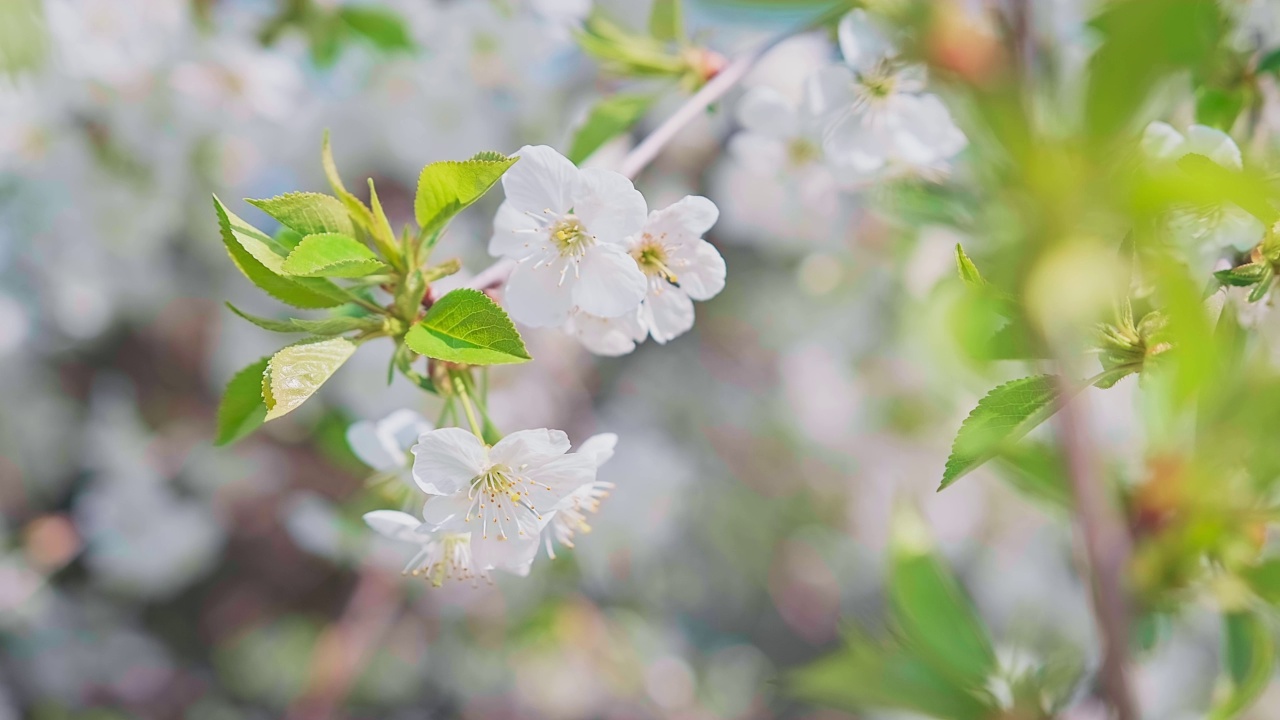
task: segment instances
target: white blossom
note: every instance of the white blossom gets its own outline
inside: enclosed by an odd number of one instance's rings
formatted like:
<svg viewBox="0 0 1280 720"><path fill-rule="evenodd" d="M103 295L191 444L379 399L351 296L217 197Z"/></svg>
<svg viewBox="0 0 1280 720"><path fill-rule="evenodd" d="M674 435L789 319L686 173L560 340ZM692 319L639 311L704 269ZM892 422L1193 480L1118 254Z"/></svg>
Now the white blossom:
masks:
<svg viewBox="0 0 1280 720"><path fill-rule="evenodd" d="M409 462L408 449L420 435L432 429L431 424L417 412L407 409L401 409L376 422L362 421L350 425L346 436L350 448L363 463L380 472L396 472L407 468Z"/></svg>
<svg viewBox="0 0 1280 720"><path fill-rule="evenodd" d="M586 520L586 513L597 513L600 503L616 485L597 479L582 486L561 501L551 521L546 528L544 541L548 556L554 560L553 539L560 544L570 548L574 547L575 534L590 532L590 526ZM593 436L584 441L577 451L578 455L593 457L597 469L613 457L618 438L615 434L607 433Z"/></svg>
<svg viewBox="0 0 1280 720"><path fill-rule="evenodd" d="M1265 230L1260 220L1234 204L1215 204L1178 209L1170 217L1172 229L1194 255L1211 265L1216 254L1226 246L1241 252L1248 252L1262 240ZM1190 154L1200 155L1227 169L1239 171L1243 166L1241 152L1232 138L1219 130L1201 125L1190 125L1185 136L1166 123L1157 121L1148 125L1141 140L1142 153L1157 163L1173 163Z"/></svg>
<svg viewBox="0 0 1280 720"><path fill-rule="evenodd" d="M430 527L408 513L388 510L378 510L366 513L363 517L368 526L385 537L416 546L418 550L407 563L403 572L418 577L423 577L439 588L446 580L463 580L489 579L487 570L477 567L472 560L470 535L466 533L431 532Z"/></svg>
<svg viewBox="0 0 1280 720"><path fill-rule="evenodd" d="M718 209L710 200L699 196L688 196L668 207L651 213L643 228L627 240L628 251L646 278L648 291L636 312L616 318L603 318L580 312L571 317L565 328L590 350L603 355L619 355L629 352L648 335L661 345L686 332L693 326L695 317L693 302L708 300L720 292L725 285L726 265L718 250L702 237L718 219Z"/></svg>
<svg viewBox="0 0 1280 720"><path fill-rule="evenodd" d="M562 326L574 308L602 317L617 317L635 309L646 294L646 278L627 253L626 241L643 227L647 208L643 197L623 175L600 169L579 170L570 161L546 146L526 146L516 153L521 158L501 179L507 199L497 212L489 253L518 261L505 289L505 303L512 318L531 327Z"/></svg>
<svg viewBox="0 0 1280 720"><path fill-rule="evenodd" d="M947 171L947 161L966 146L967 139L955 125L947 109L936 95L924 93L925 73L920 66L905 66L897 57L893 45L873 23L865 11L856 9L841 20L838 36L845 64L819 70L810 80L811 111L828 119L822 146L832 161L868 178L903 173L934 175Z"/></svg>
<svg viewBox="0 0 1280 720"><path fill-rule="evenodd" d="M539 535L563 499L596 478L596 454L568 453L570 443L562 431L541 429L513 432L491 447L461 428L444 428L424 433L414 447L413 476L419 487L433 497L424 504L423 517L430 529L443 533L470 534L472 555L477 567L501 569L525 575L537 551Z"/></svg>

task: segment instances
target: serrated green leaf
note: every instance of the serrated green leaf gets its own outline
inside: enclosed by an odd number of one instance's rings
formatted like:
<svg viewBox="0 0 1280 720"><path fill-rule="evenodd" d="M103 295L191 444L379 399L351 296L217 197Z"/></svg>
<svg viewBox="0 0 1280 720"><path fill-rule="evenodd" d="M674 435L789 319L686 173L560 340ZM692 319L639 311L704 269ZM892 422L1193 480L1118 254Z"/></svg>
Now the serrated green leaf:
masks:
<svg viewBox="0 0 1280 720"><path fill-rule="evenodd" d="M1269 263L1251 263L1237 267L1214 272L1214 277L1225 285L1240 287L1251 286L1260 282L1267 273Z"/></svg>
<svg viewBox="0 0 1280 720"><path fill-rule="evenodd" d="M472 365L487 365L521 363L531 359L518 332L504 310L482 292L470 289L458 289L448 293L434 304L422 320L407 332L405 342L410 348L421 355L450 362Z"/></svg>
<svg viewBox="0 0 1280 720"><path fill-rule="evenodd" d="M371 274L386 267L369 248L351 237L334 233L307 235L284 261L282 268L289 275L301 277L331 277L354 278Z"/></svg>
<svg viewBox="0 0 1280 720"><path fill-rule="evenodd" d="M329 132L326 130L323 135L322 148L322 163L325 174L333 192L342 203L356 224L367 230L373 226L373 217L369 208L360 200L346 189L333 158Z"/></svg>
<svg viewBox="0 0 1280 720"><path fill-rule="evenodd" d="M576 164L580 164L611 139L631 129L646 113L656 100L656 96L641 94L618 94L603 99L593 107L584 123L575 134L567 157Z"/></svg>
<svg viewBox="0 0 1280 720"><path fill-rule="evenodd" d="M1057 401L1059 397L1058 379L1054 376L1042 375L1015 380L996 387L980 400L977 406L962 423L947 461L939 490L945 489L961 477L990 459L1004 447L1022 437L1049 417L1058 409Z"/></svg>
<svg viewBox="0 0 1280 720"><path fill-rule="evenodd" d="M271 357L264 357L256 362L242 369L230 381L225 390L217 412L217 428L214 444L220 446L235 442L249 434L264 422L267 412L261 392L263 375Z"/></svg>
<svg viewBox="0 0 1280 720"><path fill-rule="evenodd" d="M654 38L664 41L683 41L685 37L684 29L682 0L654 0L649 23L650 33Z"/></svg>
<svg viewBox="0 0 1280 720"><path fill-rule="evenodd" d="M1227 684L1209 715L1210 720L1226 720L1237 717L1254 703L1269 684L1275 665L1275 649L1272 634L1264 618L1252 612L1232 612L1224 615L1224 647L1223 658Z"/></svg>
<svg viewBox="0 0 1280 720"><path fill-rule="evenodd" d="M976 266L963 250L961 244L957 243L955 247L955 252L958 270L960 278L967 284L977 287L985 286L986 282L978 270Z"/></svg>
<svg viewBox="0 0 1280 720"><path fill-rule="evenodd" d="M415 200L415 216L424 236L439 232L456 214L476 201L486 193L518 159L489 152L477 155L467 161L445 161L428 164L420 175Z"/></svg>
<svg viewBox="0 0 1280 720"><path fill-rule="evenodd" d="M292 306L305 309L317 309L335 307L346 302L343 290L326 280L288 277L283 272L284 255L278 244L229 211L215 195L214 206L224 244L233 262L250 281L273 297Z"/></svg>
<svg viewBox="0 0 1280 720"><path fill-rule="evenodd" d="M295 318L276 320L261 317L245 312L228 302L227 307L238 316L263 329L274 332L287 333L306 333L318 336L331 336L353 331L373 331L382 328L382 319L375 316L360 316L340 315L319 320Z"/></svg>
<svg viewBox="0 0 1280 720"><path fill-rule="evenodd" d="M339 17L352 31L369 41L376 47L385 52L413 50L416 46L412 39L406 21L398 14L384 7L365 5L346 5L339 9Z"/></svg>
<svg viewBox="0 0 1280 720"><path fill-rule="evenodd" d="M908 647L914 649L915 654L960 688L978 693L985 687L996 668L995 652L985 626L959 584L938 556L924 521L914 509L902 505L895 514L891 541L888 591L893 620Z"/></svg>
<svg viewBox="0 0 1280 720"><path fill-rule="evenodd" d="M356 233L356 228L343 202L332 196L310 192L293 192L267 199L250 199L246 200L286 226L305 236L317 234L334 233L353 237Z"/></svg>
<svg viewBox="0 0 1280 720"><path fill-rule="evenodd" d="M368 181L372 211L372 218L369 232L379 250L397 267L402 266L401 250L394 233L378 197L373 179L371 177Z"/></svg>
<svg viewBox="0 0 1280 720"><path fill-rule="evenodd" d="M284 348L271 357L264 379L264 401L268 409L265 420L272 420L291 412L312 396L355 351L357 346L346 338L333 338L325 340L301 343Z"/></svg>

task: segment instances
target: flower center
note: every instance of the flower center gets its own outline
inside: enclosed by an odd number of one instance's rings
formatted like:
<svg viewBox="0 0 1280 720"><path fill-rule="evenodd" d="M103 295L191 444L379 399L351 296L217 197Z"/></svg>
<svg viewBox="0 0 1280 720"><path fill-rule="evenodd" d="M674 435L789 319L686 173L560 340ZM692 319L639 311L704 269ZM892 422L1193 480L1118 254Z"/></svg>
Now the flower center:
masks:
<svg viewBox="0 0 1280 720"><path fill-rule="evenodd" d="M589 247L594 244L595 238L587 233L580 220L572 214L568 214L548 227L548 234L562 257L578 257L584 254Z"/></svg>
<svg viewBox="0 0 1280 720"><path fill-rule="evenodd" d="M798 137L793 139L787 146L787 153L790 163L794 166L799 167L807 165L819 159L821 153L816 144L805 138Z"/></svg>
<svg viewBox="0 0 1280 720"><path fill-rule="evenodd" d="M670 267L671 263L668 248L647 232L643 237L640 245L630 252L642 271L651 278L658 278L663 279L672 284L678 284L678 276Z"/></svg>
<svg viewBox="0 0 1280 720"><path fill-rule="evenodd" d="M491 530L501 540L507 540L511 531L521 536L525 534L518 521L518 513L526 511L541 521L542 517L531 499L529 491L534 485L532 480L506 465L496 464L472 480L468 495L471 505L465 518L466 523L474 519L480 523L479 535L487 539Z"/></svg>

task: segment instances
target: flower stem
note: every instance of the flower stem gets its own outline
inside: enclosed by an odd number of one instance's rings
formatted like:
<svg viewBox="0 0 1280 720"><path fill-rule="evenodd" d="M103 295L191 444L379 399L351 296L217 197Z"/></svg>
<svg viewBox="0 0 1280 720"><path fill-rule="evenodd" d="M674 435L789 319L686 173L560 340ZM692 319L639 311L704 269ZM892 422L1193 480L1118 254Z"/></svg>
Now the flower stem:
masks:
<svg viewBox="0 0 1280 720"><path fill-rule="evenodd" d="M468 383L461 372L452 372L451 375L454 381L453 386L454 392L460 400L472 432L483 441L484 439L484 433L477 419L467 387Z"/></svg>

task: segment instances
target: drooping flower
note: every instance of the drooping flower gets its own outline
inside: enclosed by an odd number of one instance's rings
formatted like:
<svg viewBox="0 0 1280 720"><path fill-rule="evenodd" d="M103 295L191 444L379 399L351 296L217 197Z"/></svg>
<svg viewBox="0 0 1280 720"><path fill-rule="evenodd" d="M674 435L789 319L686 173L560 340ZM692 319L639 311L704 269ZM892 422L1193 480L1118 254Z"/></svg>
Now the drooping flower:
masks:
<svg viewBox="0 0 1280 720"><path fill-rule="evenodd" d="M702 237L718 219L718 209L710 200L699 196L688 196L668 207L651 213L643 228L627 240L628 251L647 281L647 292L637 312L617 318L604 318L581 312L572 316L566 328L590 350L603 355L620 355L631 351L646 335L663 344L688 331L694 323L693 300L708 300L723 290L726 274L725 262L717 249Z"/></svg>
<svg viewBox="0 0 1280 720"><path fill-rule="evenodd" d="M537 328L563 325L573 308L602 317L617 317L635 309L646 294L645 277L626 252L626 240L643 227L647 208L643 197L623 175L601 169L581 169L547 146L526 146L516 153L521 159L501 179L507 199L496 214L489 250L492 255L507 257L517 262L505 288L505 303L510 314L517 321Z"/></svg>
<svg viewBox="0 0 1280 720"><path fill-rule="evenodd" d="M1262 222L1238 206L1227 203L1182 208L1174 212L1170 218L1173 231L1207 265L1211 265L1222 248L1230 247L1239 252L1248 252L1261 241L1265 232ZM1241 152L1232 138L1219 130L1201 125L1190 125L1185 136L1167 123L1157 121L1148 125L1141 140L1142 151L1148 158L1161 163L1174 163L1188 155L1200 155L1229 170L1241 170L1243 165Z"/></svg>
<svg viewBox="0 0 1280 720"><path fill-rule="evenodd" d="M420 435L432 429L431 424L417 412L407 409L401 409L376 422L366 421L357 422L349 427L346 435L349 446L360 460L375 470L386 473L399 471L407 468L409 462L408 449Z"/></svg>
<svg viewBox="0 0 1280 720"><path fill-rule="evenodd" d="M596 479L596 454L568 453L570 443L562 431L543 429L514 432L489 448L474 435L459 428L444 428L424 433L412 450L415 457L413 475L420 489L432 496L425 504L422 517L435 532L471 534L471 551L476 566L526 574L536 552L541 531L563 498Z"/></svg>
<svg viewBox="0 0 1280 720"><path fill-rule="evenodd" d="M586 520L586 513L598 512L600 503L616 485L598 479L584 485L561 501L551 521L547 526L544 541L548 556L554 560L553 540L566 547L573 548L576 534L590 532L590 526ZM591 436L579 448L576 454L593 457L597 469L613 456L617 441L617 435L610 433Z"/></svg>
<svg viewBox="0 0 1280 720"><path fill-rule="evenodd" d="M841 20L838 36L845 64L819 70L810 80L810 100L815 104L811 111L828 119L822 145L832 161L866 177L877 177L899 173L938 174L947 170L947 161L966 146L967 139L955 125L947 109L936 95L924 93L925 77L924 68L902 64L891 41L875 26L865 11L856 9Z"/></svg>
<svg viewBox="0 0 1280 720"><path fill-rule="evenodd" d="M363 517L367 525L380 534L393 540L417 546L418 551L405 566L403 572L418 577L423 577L439 588L447 580L464 581L468 580L489 579L487 569L476 565L472 558L470 537L468 533L433 533L429 526L408 513L388 510L378 510L366 513Z"/></svg>

